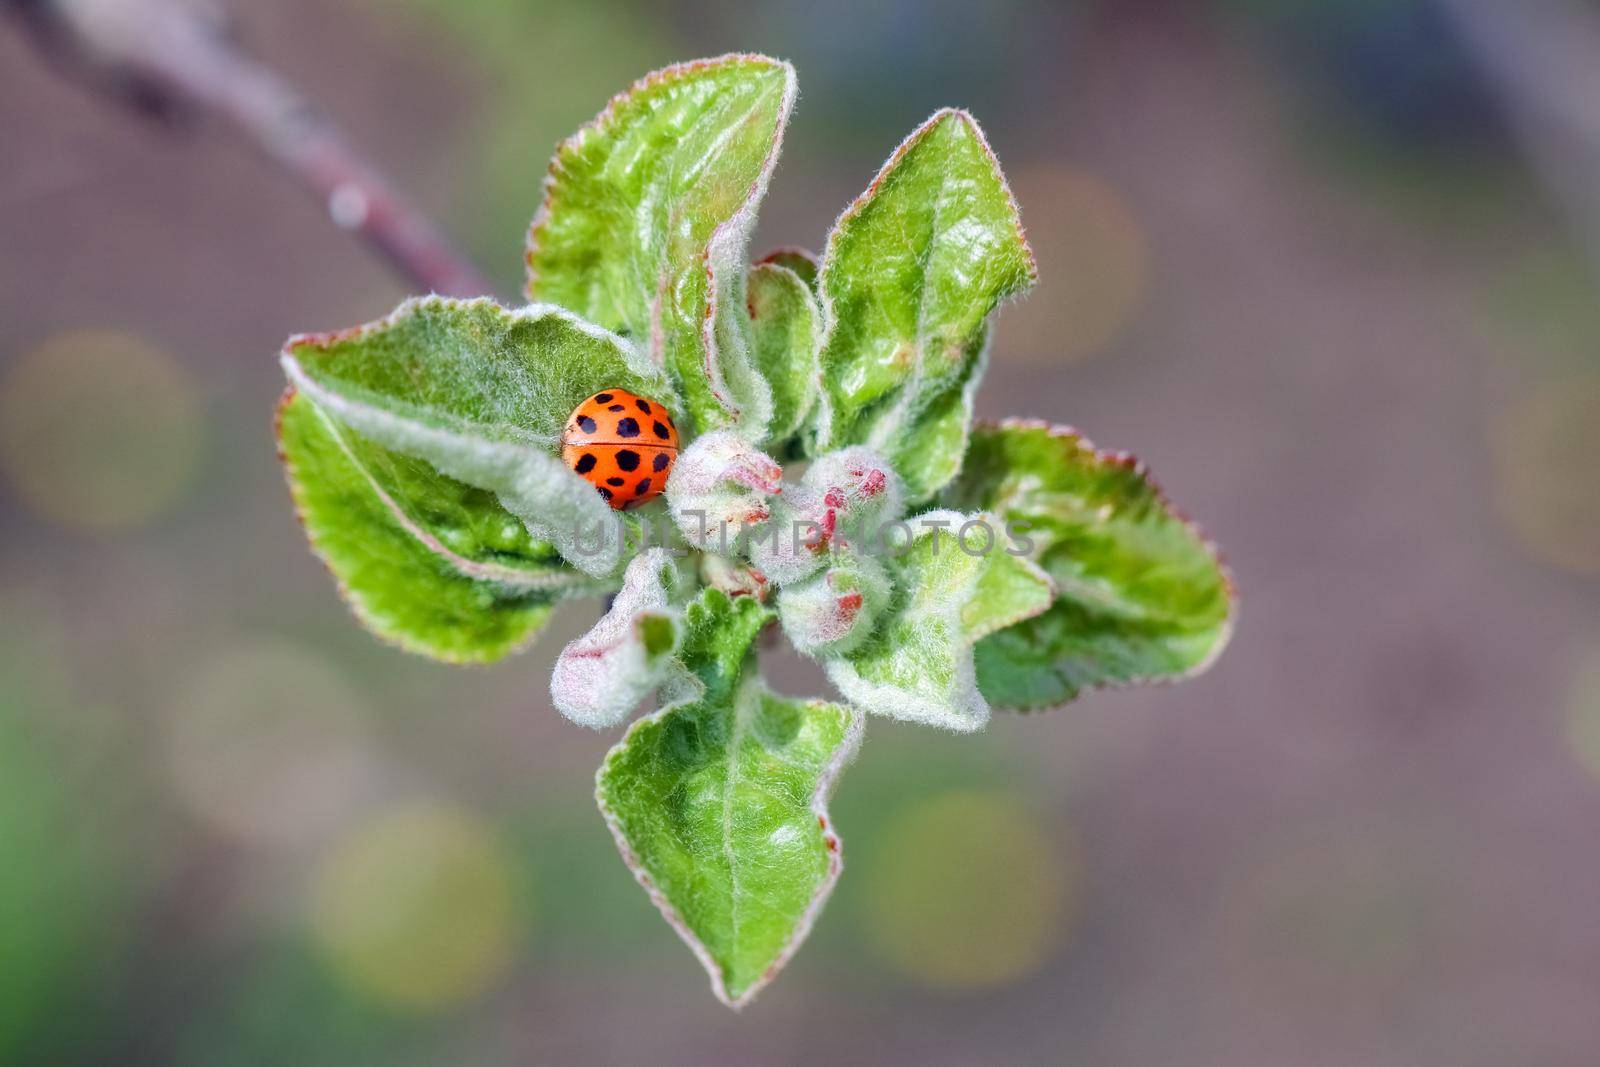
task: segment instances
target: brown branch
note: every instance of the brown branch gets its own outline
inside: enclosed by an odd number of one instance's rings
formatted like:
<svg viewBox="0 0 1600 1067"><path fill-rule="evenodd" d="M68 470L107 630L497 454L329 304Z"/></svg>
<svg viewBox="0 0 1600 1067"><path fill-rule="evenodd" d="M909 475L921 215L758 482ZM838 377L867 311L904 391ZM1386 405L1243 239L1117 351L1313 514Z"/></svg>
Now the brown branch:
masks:
<svg viewBox="0 0 1600 1067"><path fill-rule="evenodd" d="M39 43L102 89L126 102L163 110L195 110L220 116L248 137L271 160L290 173L325 204L334 222L370 242L413 286L446 295L475 296L491 293L491 286L414 204L399 195L278 73L240 51L223 33L219 17L195 0L0 0L0 6L14 10Z"/></svg>

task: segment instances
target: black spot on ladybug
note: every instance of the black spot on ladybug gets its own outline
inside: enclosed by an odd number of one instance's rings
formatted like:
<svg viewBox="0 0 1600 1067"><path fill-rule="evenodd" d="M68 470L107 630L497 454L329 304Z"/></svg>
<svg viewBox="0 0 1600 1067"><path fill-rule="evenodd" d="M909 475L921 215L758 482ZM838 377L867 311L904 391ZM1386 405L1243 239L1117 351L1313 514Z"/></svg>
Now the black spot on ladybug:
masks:
<svg viewBox="0 0 1600 1067"><path fill-rule="evenodd" d="M677 432L668 411L660 402L637 395L625 389L613 387L589 396L571 414L561 436L561 458L572 471L587 480L613 509L631 509L648 503L662 492L674 464L678 447Z"/></svg>

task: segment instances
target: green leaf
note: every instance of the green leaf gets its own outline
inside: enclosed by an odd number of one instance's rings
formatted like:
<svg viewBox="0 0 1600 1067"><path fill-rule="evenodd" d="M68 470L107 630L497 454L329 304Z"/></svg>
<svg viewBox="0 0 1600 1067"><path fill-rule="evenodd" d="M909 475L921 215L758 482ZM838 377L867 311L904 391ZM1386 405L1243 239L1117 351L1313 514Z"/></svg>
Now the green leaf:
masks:
<svg viewBox="0 0 1600 1067"><path fill-rule="evenodd" d="M786 266L768 263L753 266L748 278L747 302L754 364L772 389L772 416L767 429L766 440L780 443L795 434L805 422L816 400L818 389L818 352L821 330L821 315L814 296L802 277Z"/></svg>
<svg viewBox="0 0 1600 1067"><path fill-rule="evenodd" d="M840 705L783 698L768 691L753 669L751 645L773 613L750 597L735 599L709 588L689 607L682 658L694 674L689 697L635 723L604 761L597 778L597 799L624 858L668 920L706 965L716 995L734 1008L745 1004L773 976L803 940L841 869L840 851L825 806L836 776L860 744L862 718Z"/></svg>
<svg viewBox="0 0 1600 1067"><path fill-rule="evenodd" d="M986 638L976 649L980 689L997 705L1024 710L1051 707L1069 701L1083 689L1181 677L1201 672L1221 651L1231 634L1234 598L1231 580L1212 546L1168 502L1138 463L1125 454L1103 454L1071 429L1019 420L976 427L962 473L943 496L953 507L994 509L1009 522L1027 524L1034 558L1053 579L1060 595L1048 612Z"/></svg>
<svg viewBox="0 0 1600 1067"><path fill-rule="evenodd" d="M617 570L625 538L637 520L618 516L582 478L568 470L558 456L560 432L572 409L591 393L611 386L654 397L671 408L674 399L662 377L625 341L548 304L509 311L488 300L461 301L428 296L404 303L389 318L351 331L291 338L281 358L291 383L326 412L385 449L425 461L443 475L495 494L504 508L523 522L533 539L550 542L573 565L597 577Z"/></svg>
<svg viewBox="0 0 1600 1067"><path fill-rule="evenodd" d="M926 396L917 415L914 428L897 430L887 447L891 462L907 488L907 495L914 499L948 483L960 469L973 417L975 396L989 362L989 345L992 329L985 327L969 347L965 367L959 376Z"/></svg>
<svg viewBox="0 0 1600 1067"><path fill-rule="evenodd" d="M817 419L817 450L864 442L888 454L905 479L911 500L925 499L956 474L964 447L971 393L981 375L987 321L999 302L1030 287L1036 271L1014 202L994 156L975 121L963 111L939 111L900 146L869 187L842 215L829 238L819 282L828 331L821 356L824 395Z"/></svg>
<svg viewBox="0 0 1600 1067"><path fill-rule="evenodd" d="M550 678L553 703L562 714L581 725L599 729L619 724L661 681L676 662L673 655L680 641L681 619L671 600L682 584L667 549L653 548L641 552L627 567L622 585L608 611L587 633L567 644L558 658Z"/></svg>
<svg viewBox="0 0 1600 1067"><path fill-rule="evenodd" d="M493 661L527 644L544 625L557 599L593 591L592 583L556 560L539 559L539 546L514 536L477 538L492 531L488 505L467 488L409 467L410 462L360 439L302 395L290 393L279 410L279 441L294 501L314 549L338 581L343 597L363 623L380 637L410 651L456 663Z"/></svg>
<svg viewBox="0 0 1600 1067"><path fill-rule="evenodd" d="M550 167L545 199L529 233L527 291L531 299L552 301L648 345L655 362L666 367L681 391L697 432L736 426L751 440L761 440L771 412L770 390L752 365L745 308L746 245L772 170L795 95L795 78L790 65L758 55L733 55L665 68L616 97L596 119L561 145Z"/></svg>
<svg viewBox="0 0 1600 1067"><path fill-rule="evenodd" d="M521 521L501 507L493 494L439 474L427 462L381 448L335 421L330 431L399 525L464 576L509 586L573 593L599 593L608 587L566 565L552 545L534 539Z"/></svg>
<svg viewBox="0 0 1600 1067"><path fill-rule="evenodd" d="M831 680L851 703L873 713L965 732L981 729L989 719L989 707L975 679L972 644L989 634L1047 610L1054 593L1049 577L1007 542L1002 524L996 515L933 511L909 520L910 542L891 533L891 550L904 549L891 566L896 587L883 623L868 642L824 664Z"/></svg>

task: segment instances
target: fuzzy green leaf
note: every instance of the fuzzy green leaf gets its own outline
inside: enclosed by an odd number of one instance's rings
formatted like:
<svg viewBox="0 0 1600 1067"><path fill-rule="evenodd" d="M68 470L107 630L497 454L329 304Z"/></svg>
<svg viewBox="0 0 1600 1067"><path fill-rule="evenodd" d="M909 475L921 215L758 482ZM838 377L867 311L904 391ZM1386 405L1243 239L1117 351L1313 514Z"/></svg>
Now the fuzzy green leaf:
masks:
<svg viewBox="0 0 1600 1067"><path fill-rule="evenodd" d="M804 423L815 402L818 389L817 361L821 330L821 315L814 296L804 280L790 268L773 263L757 264L749 273L747 299L754 364L772 389L772 415L765 438L770 442L782 442L797 432Z"/></svg>
<svg viewBox="0 0 1600 1067"><path fill-rule="evenodd" d="M843 214L830 235L819 281L828 331L821 358L825 394L817 419L817 449L824 450L851 443L866 443L888 455L905 480L911 500L925 499L957 473L964 448L971 394L981 374L987 321L999 302L1030 287L1036 270L1016 207L997 162L975 121L963 111L940 111L900 146L868 189Z"/></svg>
<svg viewBox="0 0 1600 1067"><path fill-rule="evenodd" d="M427 462L441 474L495 494L503 507L523 522L534 539L552 543L571 564L597 577L617 570L630 517L619 518L585 480L568 470L558 457L560 430L574 407L593 391L609 387L629 389L673 405L665 380L625 341L548 304L509 311L488 300L463 301L431 297L407 301L385 320L345 332L292 338L281 357L291 383L321 408L379 446Z"/></svg>
<svg viewBox="0 0 1600 1067"><path fill-rule="evenodd" d="M989 361L989 341L993 330L986 326L973 341L967 352L967 361L960 375L925 396L913 428L901 428L888 449L893 465L913 499L947 483L959 470L973 418L975 396Z"/></svg>
<svg viewBox="0 0 1600 1067"><path fill-rule="evenodd" d="M1214 550L1188 521L1174 511L1140 465L1127 455L1101 453L1072 430L1036 422L1010 421L976 428L960 478L943 495L952 507L994 509L1008 521L1028 524L1033 557L1054 580L1060 595L1048 612L985 638L977 648L978 680L983 693L997 705L1026 710L1056 706L1074 698L1082 689L1188 676L1203 670L1224 647L1232 630L1233 585Z"/></svg>
<svg viewBox="0 0 1600 1067"><path fill-rule="evenodd" d="M908 548L891 565L896 587L884 622L868 642L825 664L830 679L853 704L873 713L965 732L981 729L989 719L989 708L974 678L973 643L993 632L1045 611L1054 597L1050 579L1030 561L1009 551L1000 519L990 514L966 515L954 512L930 512L908 521L913 535Z"/></svg>
<svg viewBox="0 0 1600 1067"><path fill-rule="evenodd" d="M451 662L489 662L523 646L537 634L558 599L595 590L585 576L564 566L547 548L527 539L519 522L509 531L495 513L510 519L484 494L429 472L421 465L364 441L300 394L287 396L279 414L279 441L295 503L313 547L339 582L345 600L373 633L410 651Z"/></svg>
<svg viewBox="0 0 1600 1067"><path fill-rule="evenodd" d="M773 977L804 937L841 870L840 851L824 805L837 774L859 746L861 718L845 706L778 697L767 690L754 671L751 644L773 613L749 597L733 599L709 588L686 611L687 631L680 654L693 675L687 698L635 723L605 760L597 779L597 799L625 859L661 911L706 966L717 996L737 1008Z"/></svg>
<svg viewBox="0 0 1600 1067"><path fill-rule="evenodd" d="M638 82L558 149L546 183L545 200L528 236L528 293L531 299L552 301L648 345L655 362L666 367L681 391L697 432L735 426L751 440L760 440L770 415L771 391L752 365L745 309L746 245L773 167L795 94L795 77L789 64L754 55L733 55L666 68Z"/></svg>
<svg viewBox="0 0 1600 1067"><path fill-rule="evenodd" d="M521 521L500 506L493 494L439 474L427 462L381 448L335 421L329 430L351 461L370 482L373 491L402 527L464 576L512 587L541 588L556 592L599 592L608 587L567 566L552 545L534 539Z"/></svg>

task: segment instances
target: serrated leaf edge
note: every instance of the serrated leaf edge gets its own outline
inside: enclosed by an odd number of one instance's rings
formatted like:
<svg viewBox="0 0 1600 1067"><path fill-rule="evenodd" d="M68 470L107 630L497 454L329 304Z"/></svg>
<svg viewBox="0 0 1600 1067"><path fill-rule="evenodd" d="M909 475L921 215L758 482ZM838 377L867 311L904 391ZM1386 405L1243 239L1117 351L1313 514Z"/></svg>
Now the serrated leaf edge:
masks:
<svg viewBox="0 0 1600 1067"><path fill-rule="evenodd" d="M307 347L326 349L337 343L348 342L388 327L426 304L454 308L489 307L512 321L538 321L553 317L590 336L614 345L623 361L636 365L638 350L626 340L556 305L544 303L508 310L489 297L464 300L435 296L408 299L386 318L334 333L296 335L284 343L279 361L290 383L316 405L356 429L357 419L367 424L356 431L380 444L408 454L406 446L396 446L382 439L378 432L408 437L409 447L415 448L418 441L459 446L460 454L480 461L496 450L522 450L518 460L525 466L536 461L552 485L566 489L568 503L592 510L597 524L619 517L594 494L587 482L561 462L551 447L560 435L534 432L518 427L500 427L513 432L503 441L480 437L470 425L453 428L431 424L364 400L343 396L316 380L300 362L297 349ZM502 506L522 520L537 539L551 541L569 564L599 580L608 580L623 562L626 535L604 545L615 550L591 554L565 552L559 527L540 533L532 510L522 514L502 490L495 490ZM430 457L426 461L442 474L457 476ZM652 378L652 368L634 365L635 373ZM637 521L622 515L622 522Z"/></svg>
<svg viewBox="0 0 1600 1067"><path fill-rule="evenodd" d="M553 570L546 575L536 575L507 566L470 560L453 551L430 532L418 525L390 494L380 486L350 449L340 431L346 429L307 397L321 418L333 428L339 448L361 473L363 479L401 527L464 577L477 581L491 582L508 590L569 592L575 595L585 592L598 594L610 588L610 584L595 580L574 569ZM299 392L290 385L281 404L286 404Z"/></svg>
<svg viewBox="0 0 1600 1067"><path fill-rule="evenodd" d="M727 355L720 350L715 334L717 311L724 299L718 277L725 277L734 291L730 296L738 295L746 285L746 256L749 239L754 230L757 214L781 155L781 147L798 92L797 75L791 64L780 60L770 60L784 72L784 91L779 107L779 116L762 166L736 213L716 226L701 257L707 280L707 305L701 328L703 365L714 396L737 425L743 413L730 397L723 367ZM735 308L736 327L732 332L744 350L732 355L743 364L740 373L767 390L765 420L770 422L772 402L769 385L754 364L749 349L750 340L742 313L744 301L739 299ZM766 425L753 428L752 441L765 437ZM659 324L653 321L652 332L659 330Z"/></svg>
<svg viewBox="0 0 1600 1067"><path fill-rule="evenodd" d="M561 306L546 302L535 302L509 309L493 297L458 298L433 294L407 297L387 315L358 325L340 330L298 333L290 336L280 348L280 362L291 361L299 363L294 349L305 347L327 350L335 345L355 341L396 326L407 317L424 308L436 307L466 310L484 307L491 308L513 322L527 321L536 322L548 318L560 319L580 332L616 347L623 360L640 376L653 379L661 376L661 387L671 387L657 367L652 365L635 341L604 328ZM559 441L559 434L526 433L524 439L551 442ZM677 405L680 398L670 396Z"/></svg>
<svg viewBox="0 0 1600 1067"><path fill-rule="evenodd" d="M827 805L841 772L857 755L864 735L866 715L859 707L815 698L802 701L808 708L831 706L843 708L850 719L844 738L820 776L808 808L819 822L829 856L828 869L788 941L760 977L736 997L730 994L717 961L655 882L627 840L620 821L605 801L601 779L615 752L625 747L635 731L660 720L676 708L700 698L690 693L633 722L615 747L609 751L596 773L596 802L625 864L671 928L690 949L708 974L712 992L721 1002L738 1012L779 974L808 936L843 871L843 844L833 827ZM772 693L758 677L746 684L764 693ZM735 703L746 696L737 693Z"/></svg>
<svg viewBox="0 0 1600 1067"><path fill-rule="evenodd" d="M524 263L526 270L524 292L531 300L537 276L534 261L539 249L539 239L551 214L557 164L568 154L577 151L588 137L607 128L614 120L617 112L633 96L670 81L714 67L739 63L789 67L793 79L792 65L759 53L731 53L673 64L655 70L637 79L626 88L614 94L597 114L559 142L542 181L542 200L526 233Z"/></svg>
<svg viewBox="0 0 1600 1067"><path fill-rule="evenodd" d="M824 672L846 701L865 712L963 733L974 733L983 729L990 719L992 708L977 682L973 650L982 637L1045 612L1054 601L1056 583L1043 569L1024 557L1016 557L1053 595L1036 611L1019 612L1001 625L993 625L979 633L968 633L963 615L967 600L942 610L952 631L962 634L959 642L952 646L955 651L955 679L950 691L951 697L966 696L965 708L957 708L955 699L951 699L952 714L921 714L907 715L878 710L874 705L903 705L896 695L907 692L896 685L864 678L848 654L824 659ZM953 526L972 517L967 513L946 509L933 509L904 520L907 525L928 530L936 538ZM986 509L973 513L986 519L1000 519L997 513ZM972 593L975 597L982 577L981 573L973 578ZM929 525L930 519L942 522L942 527Z"/></svg>
<svg viewBox="0 0 1600 1067"><path fill-rule="evenodd" d="M613 96L596 116L559 143L543 180L541 203L527 231L524 251L525 275L524 292L531 298L538 278L535 263L541 239L554 205L557 166L566 156L579 150L588 138L610 127L619 109L634 96L666 83L712 68L744 64L774 68L783 71L785 86L772 141L761 168L737 211L714 230L700 259L708 276L706 313L701 326L702 361L713 396L736 422L740 410L733 404L721 369L714 332L719 293L712 255L724 242L738 237L740 226L746 239L753 227L757 207L764 196L779 156L782 142L798 91L796 71L789 62L757 53L734 53L669 65L652 72ZM664 364L665 341L660 319L664 287L669 279L661 277L651 305L650 359L658 365ZM738 270L742 284L743 242L738 242Z"/></svg>
<svg viewBox="0 0 1600 1067"><path fill-rule="evenodd" d="M1148 485L1155 500L1166 513L1181 524L1212 560L1222 577L1228 609L1213 645L1202 660L1181 672L1101 681L1082 686L1066 701L1028 705L993 704L995 709L1022 714L1035 714L1056 710L1075 702L1086 693L1109 692L1140 687L1168 687L1203 675L1214 665L1228 646L1237 627L1240 599L1235 578L1219 545L1206 536L1199 524L1172 502L1147 465L1131 452L1100 449L1075 427L1038 418L1009 417L998 420L979 420L973 427L994 430L1043 430L1051 437L1071 441L1078 450L1090 453L1100 461L1124 468Z"/></svg>
<svg viewBox="0 0 1600 1067"><path fill-rule="evenodd" d="M947 107L938 110L906 136L880 168L866 189L854 198L837 217L829 233L819 266L816 293L823 315L824 329L818 350L818 399L814 421L817 441L824 443L832 442L832 398L824 378L826 371L820 358L831 338L836 319L825 273L826 265L833 261L834 248L847 222L858 216L874 198L882 185L910 151L949 117L962 123L977 142L1005 196L1014 229L1025 254L1030 286L1038 280L1037 260L1022 224L1020 207L996 155L976 118L967 109Z"/></svg>

